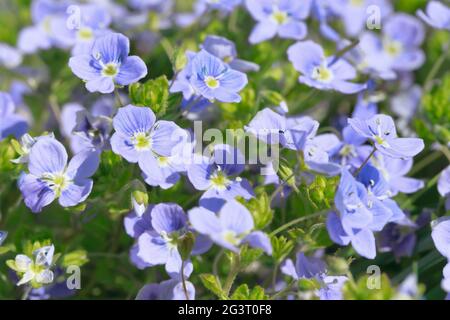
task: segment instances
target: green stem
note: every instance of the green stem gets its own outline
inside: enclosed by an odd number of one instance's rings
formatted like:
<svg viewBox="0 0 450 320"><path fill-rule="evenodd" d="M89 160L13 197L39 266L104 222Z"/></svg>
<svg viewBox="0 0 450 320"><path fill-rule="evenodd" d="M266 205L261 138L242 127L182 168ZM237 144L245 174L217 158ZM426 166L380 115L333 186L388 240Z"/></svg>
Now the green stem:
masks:
<svg viewBox="0 0 450 320"><path fill-rule="evenodd" d="M322 216L332 210L333 209L328 209L326 210L320 211L310 215L304 216L301 217L293 220L281 226L270 233L270 237L272 237L285 230L291 227L292 226L304 221Z"/></svg>
<svg viewBox="0 0 450 320"><path fill-rule="evenodd" d="M115 87L114 92L117 102L119 106L120 107L124 106L124 105L121 99L120 94L117 87Z"/></svg>
<svg viewBox="0 0 450 320"><path fill-rule="evenodd" d="M355 39L354 41L347 46L342 49L336 53L332 62L330 63L333 64L340 58L348 52L354 48L360 43L359 39Z"/></svg>
<svg viewBox="0 0 450 320"><path fill-rule="evenodd" d="M270 298L270 300L274 300L283 296L288 293L289 293L292 288L292 287L296 281L291 281L286 287L275 294Z"/></svg>
<svg viewBox="0 0 450 320"><path fill-rule="evenodd" d="M232 286L236 277L240 270L240 258L239 254L234 254L232 259L231 268L225 281L225 283L223 289L226 297L229 297Z"/></svg>
<svg viewBox="0 0 450 320"><path fill-rule="evenodd" d="M28 285L25 289L23 294L21 298L21 300L27 300L30 293L32 289L31 285Z"/></svg>
<svg viewBox="0 0 450 320"><path fill-rule="evenodd" d="M187 288L186 283L184 272L185 261L183 260L182 259L181 270L181 274L183 290L186 298L186 300L190 300Z"/></svg>
<svg viewBox="0 0 450 320"><path fill-rule="evenodd" d="M213 262L213 274L218 277L219 275L219 263L224 254L224 250L222 249L216 256Z"/></svg>
<svg viewBox="0 0 450 320"><path fill-rule="evenodd" d="M439 58L434 64L432 68L428 74L425 81L424 86L425 92L429 92L432 88L433 84L433 81L435 77L441 68L443 64L449 55L450 51L449 48L449 44L444 45L444 50L443 52Z"/></svg>
<svg viewBox="0 0 450 320"><path fill-rule="evenodd" d="M441 153L439 152L435 152L428 155L428 156L424 158L420 161L415 164L413 168L410 172L409 175L413 176L414 174L418 172L422 169L426 167L433 162L441 157Z"/></svg>

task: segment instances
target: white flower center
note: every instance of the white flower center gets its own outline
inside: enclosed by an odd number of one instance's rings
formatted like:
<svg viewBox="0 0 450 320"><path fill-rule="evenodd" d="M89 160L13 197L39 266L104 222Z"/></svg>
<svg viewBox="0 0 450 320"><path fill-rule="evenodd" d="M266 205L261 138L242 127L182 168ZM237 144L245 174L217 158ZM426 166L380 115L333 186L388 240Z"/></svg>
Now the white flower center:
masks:
<svg viewBox="0 0 450 320"><path fill-rule="evenodd" d="M55 174L51 173L46 173L42 176L42 180L46 181L48 187L52 189L55 193L56 197L59 197L64 190L71 184L71 179L64 173L59 173Z"/></svg>
<svg viewBox="0 0 450 320"><path fill-rule="evenodd" d="M218 88L220 85L220 84L219 80L212 76L206 76L204 80L205 83L209 88L214 89Z"/></svg>
<svg viewBox="0 0 450 320"><path fill-rule="evenodd" d="M218 190L225 190L230 183L231 182L222 171L219 170L217 171L211 175L210 180L213 187Z"/></svg>
<svg viewBox="0 0 450 320"><path fill-rule="evenodd" d="M322 65L315 67L313 70L311 77L316 80L323 83L329 83L334 79L334 75L332 71L326 65L322 64Z"/></svg>
<svg viewBox="0 0 450 320"><path fill-rule="evenodd" d="M118 64L114 63L115 62L112 62L102 65L102 70L101 72L103 76L110 77L115 77L118 73Z"/></svg>
<svg viewBox="0 0 450 320"><path fill-rule="evenodd" d="M240 244L240 240L236 233L235 232L231 230L228 230L223 232L223 239L227 242L234 246L238 246Z"/></svg>
<svg viewBox="0 0 450 320"><path fill-rule="evenodd" d="M136 133L131 139L132 143L133 143L134 147L137 151L145 151L150 150L152 144L151 142L151 138L147 133L143 132L138 132L140 133Z"/></svg>
<svg viewBox="0 0 450 320"><path fill-rule="evenodd" d="M386 40L384 43L383 48L384 46L384 51L387 52L388 55L392 57L396 57L400 55L403 51L403 46L401 42L393 40Z"/></svg>
<svg viewBox="0 0 450 320"><path fill-rule="evenodd" d="M281 25L285 24L288 20L288 13L284 11L279 10L276 6L271 14L271 18L276 24Z"/></svg>
<svg viewBox="0 0 450 320"><path fill-rule="evenodd" d="M93 39L94 34L93 33L92 29L87 27L82 27L84 28L79 29L77 33L77 38L81 40L87 41Z"/></svg>

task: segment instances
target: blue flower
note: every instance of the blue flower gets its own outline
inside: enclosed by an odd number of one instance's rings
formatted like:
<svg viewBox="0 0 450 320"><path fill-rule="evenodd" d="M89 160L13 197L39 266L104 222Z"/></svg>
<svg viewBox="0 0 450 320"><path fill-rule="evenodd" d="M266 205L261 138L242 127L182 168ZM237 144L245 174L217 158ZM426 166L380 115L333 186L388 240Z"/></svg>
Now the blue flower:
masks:
<svg viewBox="0 0 450 320"><path fill-rule="evenodd" d="M11 135L17 138L19 138L28 131L28 125L26 120L21 116L15 113L16 108L13 101L11 96L7 93L3 92L0 92L0 141L6 138Z"/></svg>
<svg viewBox="0 0 450 320"><path fill-rule="evenodd" d="M0 231L0 246L2 245L6 238L7 238L8 232L4 231Z"/></svg>
<svg viewBox="0 0 450 320"><path fill-rule="evenodd" d="M258 71L260 67L256 64L248 61L242 60L237 58L237 53L235 44L231 41L223 37L208 35L204 41L201 47L208 52L213 55L219 58L231 68L235 70L243 72L254 71Z"/></svg>
<svg viewBox="0 0 450 320"><path fill-rule="evenodd" d="M66 47L72 47L72 55L90 54L94 43L95 39L110 32L107 28L111 22L111 17L107 10L99 5L91 4L77 6L77 15L79 12L79 21L72 21L77 24L68 26L69 18L70 10L64 15L58 16L52 25L54 39Z"/></svg>
<svg viewBox="0 0 450 320"><path fill-rule="evenodd" d="M135 300L186 300L186 294L183 288L183 284L180 280L176 279L169 279L171 280L166 280L159 283L154 283L145 285L138 293ZM193 284L189 281L185 281L185 283L189 299L190 300L195 300L195 288Z"/></svg>
<svg viewBox="0 0 450 320"><path fill-rule="evenodd" d="M426 8L426 13L421 10L417 10L417 15L428 24L433 27L437 29L445 29L450 30L450 8L438 1L429 1Z"/></svg>
<svg viewBox="0 0 450 320"><path fill-rule="evenodd" d="M285 274L290 276L296 280L301 278L305 278L309 279L326 273L326 266L325 262L321 259L313 256L309 257L305 256L304 252L298 252L296 258L295 266L291 259L287 259L281 267L281 271Z"/></svg>
<svg viewBox="0 0 450 320"><path fill-rule="evenodd" d="M447 166L442 172L439 177L438 184L438 191L441 196L445 198L446 198L446 207L448 211L450 207L450 166Z"/></svg>
<svg viewBox="0 0 450 320"><path fill-rule="evenodd" d="M162 156L155 154L146 154L139 163L141 169L146 183L152 186L158 186L164 189L168 189L177 183L180 178L180 173L186 171L186 167L190 160L192 154L193 144L188 141L189 135L186 133L183 137L183 132L180 128L180 141L172 150L170 156Z"/></svg>
<svg viewBox="0 0 450 320"><path fill-rule="evenodd" d="M320 257L312 256L306 256L303 252L298 252L296 258L295 266L291 259L287 259L281 267L282 272L296 280L303 278L310 279L315 279L320 283L320 288L315 293L319 298L321 300L343 300L342 287L348 279L346 276L331 276L327 275L327 267L324 261Z"/></svg>
<svg viewBox="0 0 450 320"><path fill-rule="evenodd" d="M358 118L349 119L348 122L353 129L362 137L366 138L373 142L377 150L381 153L393 158L408 158L413 157L422 151L424 147L423 140L418 138L398 138L395 126L393 119L389 116L381 114L378 114L367 120L357 119Z"/></svg>
<svg viewBox="0 0 450 320"><path fill-rule="evenodd" d="M375 238L370 227L374 217L366 205L367 201L367 192L365 188L361 183L357 182L349 172L344 169L342 173L341 180L335 198L335 203L340 215L333 212L328 215L327 224L327 228L331 239L336 243L345 246L351 242L354 249L361 255L372 260L376 255Z"/></svg>
<svg viewBox="0 0 450 320"><path fill-rule="evenodd" d="M48 205L56 199L58 199L60 205L64 207L69 207L74 206L84 201L88 196L92 190L93 182L90 178L95 172L99 163L99 157L97 152L89 151L79 153L75 155L69 163L67 153L63 145L53 138L47 136L41 138L35 142L29 154L29 160L28 165L29 173L23 173L18 184L24 198L25 204L34 212L40 212L42 208Z"/></svg>
<svg viewBox="0 0 450 320"><path fill-rule="evenodd" d="M150 108L144 107L137 107L132 105L128 105L119 109L113 120L113 125L115 132L111 138L111 145L113 152L122 156L128 161L132 163L136 163L140 161L146 161L145 157L168 157L172 155L173 148L180 143L186 133L173 122L164 120L156 121L156 117Z"/></svg>
<svg viewBox="0 0 450 320"><path fill-rule="evenodd" d="M248 200L254 196L253 191L248 180L240 178L238 175L244 170L245 160L239 150L227 145L215 145L212 156L209 158L205 156L194 156L191 163L187 169L187 174L190 181L197 190L206 190L200 199L200 205L216 212L227 200L231 200L238 196Z"/></svg>
<svg viewBox="0 0 450 320"><path fill-rule="evenodd" d="M140 237L145 234L149 234L143 237L147 239L151 236L156 236L153 224L153 215L157 216L159 220L164 218L171 219L176 219L181 218L184 222L184 212L178 205L168 203L170 204L149 205L142 213L135 207L124 219L124 225L126 233L137 241L132 247L130 251L130 258L133 264L142 269L154 266L153 260L149 260L145 252L148 244L146 240L140 241ZM209 250L212 244L210 240L201 235L196 237L194 245L191 254L196 255L201 254ZM177 235L181 238L189 229L187 226L180 229ZM173 277L178 276L180 269L176 270L172 270L168 273ZM185 272L189 272L190 268L192 268L192 264L188 263L186 265ZM175 265L177 268L181 266ZM152 212L156 209L155 213Z"/></svg>
<svg viewBox="0 0 450 320"><path fill-rule="evenodd" d="M136 56L128 56L129 52L129 42L128 38L121 34L115 33L109 33L107 35L97 38L94 43L90 54L83 54L72 57L69 61L69 66L74 74L85 81L87 90L91 92L110 93L114 91L115 85L124 86L133 83L146 76L147 72L147 68L142 59Z"/></svg>
<svg viewBox="0 0 450 320"><path fill-rule="evenodd" d="M335 175L340 173L340 166L329 161L328 149L331 149L333 143L338 143L337 137L328 135L316 136L319 125L319 123L309 117L299 117L287 118L267 108L257 113L248 126L245 127L246 131L252 133L259 139L268 144L279 144L289 149L303 152L305 163L311 170L329 175Z"/></svg>
<svg viewBox="0 0 450 320"><path fill-rule="evenodd" d="M332 12L342 18L346 33L349 37L356 37L365 29L367 20L370 19L368 14L372 11L367 9L371 6L373 6L379 10L380 18L384 18L392 13L393 9L391 3L387 0L359 0L355 1L351 0L336 0L332 1L327 1Z"/></svg>
<svg viewBox="0 0 450 320"><path fill-rule="evenodd" d="M31 7L31 16L34 24L21 30L18 39L18 46L19 50L25 53L30 54L34 53L40 49L50 49L52 46L65 47L55 39L54 30L55 30L54 25L58 20L59 18L63 16L69 4L69 1L41 0L33 0Z"/></svg>
<svg viewBox="0 0 450 320"><path fill-rule="evenodd" d="M445 257L450 261L450 220L448 217L445 217L433 222L432 226L433 228L431 236L438 251ZM442 283L441 282L442 287L445 291L450 293L450 263L449 261L444 269L443 273L444 277Z"/></svg>
<svg viewBox="0 0 450 320"><path fill-rule="evenodd" d="M386 156L379 152L376 152L370 160L370 164L374 166L380 173L386 182L391 196L396 196L399 192L408 194L413 193L424 187L424 182L421 180L404 176L412 169L413 163L413 159L411 158L404 159L398 158L393 158ZM362 163L363 160L367 158L371 151L369 146L365 146L358 149L359 155L359 162L357 166L358 168Z"/></svg>
<svg viewBox="0 0 450 320"><path fill-rule="evenodd" d="M303 39L307 33L307 28L305 23L300 20L306 19L309 14L311 6L311 0L296 1L288 0L246 0L246 7L254 19L258 22L249 37L249 42L255 44L272 38L277 35L283 38L299 40Z"/></svg>
<svg viewBox="0 0 450 320"><path fill-rule="evenodd" d="M247 243L252 247L263 249L269 255L273 252L270 241L267 235L260 231L253 231L254 225L252 216L246 208L238 202L232 200L225 203L217 214L202 207L191 209L188 213L190 222L195 230L201 234L209 236L213 242L225 248L234 252L239 252L239 247L243 244Z"/></svg>
<svg viewBox="0 0 450 320"><path fill-rule="evenodd" d="M19 50L4 43L0 43L0 66L2 66L8 69L13 69L17 67L21 64L23 59L22 54Z"/></svg>
<svg viewBox="0 0 450 320"><path fill-rule="evenodd" d="M347 94L351 94L359 92L366 88L366 84L360 84L349 82L357 76L356 71L349 63L341 58L337 59L332 56L326 58L322 47L311 40L299 42L289 47L288 52L288 57L296 70L302 74L299 78L300 82L312 87L322 90L335 90Z"/></svg>
<svg viewBox="0 0 450 320"><path fill-rule="evenodd" d="M137 243L138 247L137 256L149 266L161 265L165 265L167 273L173 277L181 273L182 260L178 248L178 243L186 233L188 231L187 218L182 208L176 204L168 203L160 203L151 208L151 225L152 229L141 234L138 238ZM188 277L193 266L184 269Z"/></svg>
<svg viewBox="0 0 450 320"><path fill-rule="evenodd" d="M382 78L390 79L395 77L395 72L411 71L419 68L425 62L425 56L423 52L420 48L425 36L425 31L421 22L414 17L402 13L391 15L384 24L382 31L383 31L382 37L370 32L364 33L361 37L361 41L359 45L362 55L360 63L367 69L375 70L380 74Z"/></svg>
<svg viewBox="0 0 450 320"><path fill-rule="evenodd" d="M218 58L209 53L206 50L202 50L192 59L190 69L191 67L191 73L189 76L189 81L196 93L209 100L218 100L222 102L240 102L241 98L238 93L248 84L247 76L243 73L229 68Z"/></svg>

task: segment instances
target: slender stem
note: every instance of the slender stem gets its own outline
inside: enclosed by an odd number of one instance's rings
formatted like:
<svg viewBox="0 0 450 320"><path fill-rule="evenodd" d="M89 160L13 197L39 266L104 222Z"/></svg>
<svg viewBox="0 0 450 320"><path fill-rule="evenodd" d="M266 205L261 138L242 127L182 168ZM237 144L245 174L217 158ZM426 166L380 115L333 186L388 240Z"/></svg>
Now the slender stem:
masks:
<svg viewBox="0 0 450 320"><path fill-rule="evenodd" d="M293 220L281 226L270 233L270 237L272 237L298 223L311 219L316 218L329 212L332 209L328 209L326 210L320 211L310 215L304 216L301 217Z"/></svg>
<svg viewBox="0 0 450 320"><path fill-rule="evenodd" d="M450 151L446 146L442 146L440 149L440 150L445 156L448 160L450 163Z"/></svg>
<svg viewBox="0 0 450 320"><path fill-rule="evenodd" d="M197 97L189 103L188 104L184 109L185 110L180 110L180 112L175 116L175 120L182 116L187 114L192 108L193 107L202 99L202 96L199 96Z"/></svg>
<svg viewBox="0 0 450 320"><path fill-rule="evenodd" d="M119 106L120 107L124 106L124 105L121 99L120 94L117 87L115 87L114 91L117 102Z"/></svg>
<svg viewBox="0 0 450 320"><path fill-rule="evenodd" d="M359 168L355 171L354 176L356 177L360 172L363 168L369 161L376 151L376 150L375 146L372 151L369 155L364 161Z"/></svg>
<svg viewBox="0 0 450 320"><path fill-rule="evenodd" d="M55 96L53 95L52 94L49 98L49 105L52 112L59 126L60 125L61 127L61 112Z"/></svg>
<svg viewBox="0 0 450 320"><path fill-rule="evenodd" d="M27 300L30 293L32 289L31 285L28 285L25 289L23 294L21 298L21 300Z"/></svg>
<svg viewBox="0 0 450 320"><path fill-rule="evenodd" d="M277 262L274 267L272 275L272 286L275 293L276 290L276 282L278 273L279 263Z"/></svg>
<svg viewBox="0 0 450 320"><path fill-rule="evenodd" d="M295 172L294 172L279 184L279 186L275 189L270 198L269 204L271 203L279 192L283 190L284 187L289 181L291 179L295 176Z"/></svg>
<svg viewBox="0 0 450 320"><path fill-rule="evenodd" d="M270 300L274 300L281 297L287 293L289 293L292 288L292 287L296 281L291 281L286 287L275 294L270 298Z"/></svg>
<svg viewBox="0 0 450 320"><path fill-rule="evenodd" d="M435 152L428 155L428 156L424 158L419 162L416 163L413 168L410 172L409 175L411 175L411 176L418 172L422 169L428 166L428 165L441 157L441 153L439 152Z"/></svg>
<svg viewBox="0 0 450 320"><path fill-rule="evenodd" d="M433 85L433 80L441 68L443 64L449 55L450 50L449 49L449 43L444 46L444 50L440 57L439 58L434 64L432 68L428 74L425 81L424 86L425 92L426 92L430 91Z"/></svg>
<svg viewBox="0 0 450 320"><path fill-rule="evenodd" d="M224 250L222 249L216 256L213 262L213 274L216 276L220 275L219 274L219 263L224 254Z"/></svg>
<svg viewBox="0 0 450 320"><path fill-rule="evenodd" d="M227 277L223 289L224 287L224 292L226 297L229 297L230 292L234 281L240 269L240 259L239 254L234 254L233 256L233 260L231 265L231 269Z"/></svg>
<svg viewBox="0 0 450 320"><path fill-rule="evenodd" d="M168 88L169 94L170 92L170 91L176 80L181 70L179 70L175 72L173 76L173 78Z"/></svg>
<svg viewBox="0 0 450 320"><path fill-rule="evenodd" d="M337 62L341 57L354 48L359 44L360 40L358 39L355 40L347 46L342 49L335 54L334 58L330 64L328 65L330 66Z"/></svg>
<svg viewBox="0 0 450 320"><path fill-rule="evenodd" d="M181 270L181 274L183 290L186 298L186 300L190 300L187 288L186 283L184 272L185 261L183 260L182 259Z"/></svg>

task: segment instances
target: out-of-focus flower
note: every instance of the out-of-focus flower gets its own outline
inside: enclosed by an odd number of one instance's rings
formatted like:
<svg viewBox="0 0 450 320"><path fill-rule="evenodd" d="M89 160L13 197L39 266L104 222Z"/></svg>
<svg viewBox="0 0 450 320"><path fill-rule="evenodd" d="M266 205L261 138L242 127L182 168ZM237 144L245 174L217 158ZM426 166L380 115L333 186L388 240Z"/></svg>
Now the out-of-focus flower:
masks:
<svg viewBox="0 0 450 320"><path fill-rule="evenodd" d="M309 40L307 41L299 42L288 48L288 57L296 70L302 74L299 78L300 82L320 90L335 90L347 94L351 94L359 92L366 88L366 84L359 84L348 81L356 78L357 74L355 69L346 61L342 58L326 57L321 46Z"/></svg>
<svg viewBox="0 0 450 320"><path fill-rule="evenodd" d="M306 19L309 14L311 6L311 0L301 0L246 0L246 7L254 19L258 22L249 37L249 42L255 44L272 38L276 35L282 38L301 40L307 35L307 26L302 20Z"/></svg>
<svg viewBox="0 0 450 320"><path fill-rule="evenodd" d="M10 95L4 92L0 92L0 141L11 135L17 138L19 138L28 131L28 125L25 119L21 116L15 113L16 108L12 99Z"/></svg>
<svg viewBox="0 0 450 320"><path fill-rule="evenodd" d="M263 249L269 256L272 252L272 247L269 239L267 235L260 231L253 231L254 227L253 219L251 214L244 206L233 200L230 200L224 204L217 214L204 208L200 207L192 209L188 212L190 222L195 230L202 234L210 237L217 244L227 249L235 252L239 252L239 246L243 244L247 243L252 247Z"/></svg>
<svg viewBox="0 0 450 320"><path fill-rule="evenodd" d="M243 60L237 58L237 53L235 44L231 41L223 37L215 36L207 36L201 47L208 52L213 55L221 59L225 63L229 65L232 69L243 72L256 71L260 70L257 64L247 61Z"/></svg>
<svg viewBox="0 0 450 320"><path fill-rule="evenodd" d="M417 11L417 14L421 19L434 28L439 29L445 29L450 30L450 8L438 1L429 1L426 8L426 11L420 10Z"/></svg>

